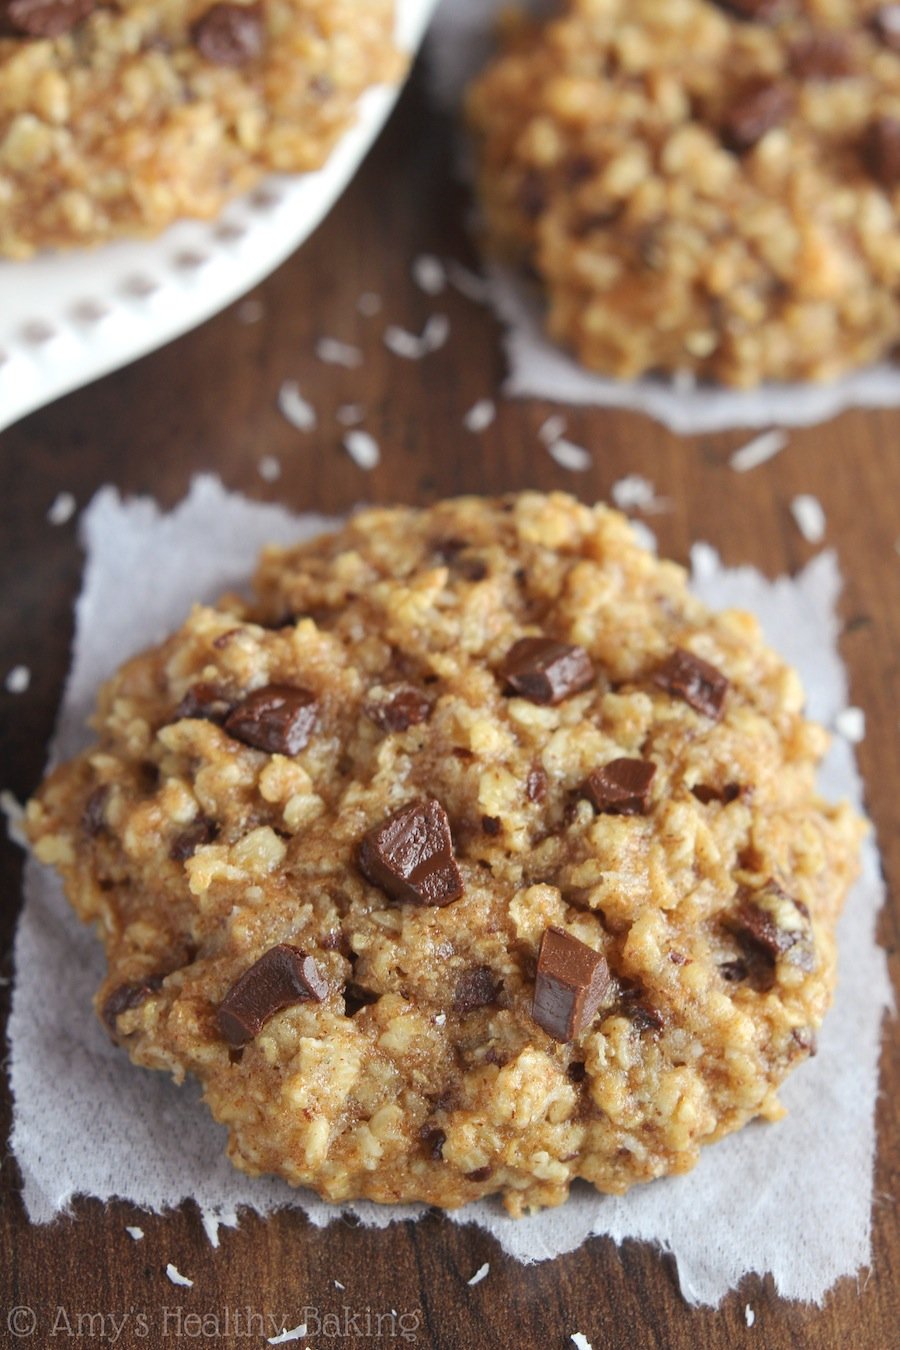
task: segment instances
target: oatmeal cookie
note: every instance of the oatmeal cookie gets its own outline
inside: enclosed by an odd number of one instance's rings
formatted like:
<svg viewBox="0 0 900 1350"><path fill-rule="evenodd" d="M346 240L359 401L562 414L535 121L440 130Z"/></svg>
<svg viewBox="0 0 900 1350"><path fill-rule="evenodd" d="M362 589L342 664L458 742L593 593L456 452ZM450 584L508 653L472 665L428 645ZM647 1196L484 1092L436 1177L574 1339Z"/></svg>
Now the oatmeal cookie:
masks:
<svg viewBox="0 0 900 1350"><path fill-rule="evenodd" d="M546 290L549 332L598 372L628 378L648 373L690 372L728 385L750 387L766 380L826 381L893 351L900 332L900 5L857 0L565 0L558 15L543 25L515 17L506 26L501 53L469 89L467 115L474 131L489 247L532 267Z"/></svg>
<svg viewBox="0 0 900 1350"><path fill-rule="evenodd" d="M199 1078L213 1116L229 1128L231 1159L249 1174L273 1172L337 1202L353 1197L451 1207L497 1192L513 1214L562 1202L576 1177L610 1193L696 1164L699 1148L756 1117L777 1118L780 1080L811 1051L835 981L834 924L856 867L861 821L816 796L813 776L827 737L803 718L799 680L763 642L755 620L741 612L711 613L688 592L684 571L641 550L623 516L564 497L529 494L497 500L462 498L424 509L365 510L334 535L263 555L253 600L198 607L173 638L129 662L101 692L94 748L52 773L26 811L36 856L60 869L76 913L99 928L110 970L96 997L97 1014L137 1065Z"/></svg>
<svg viewBox="0 0 900 1350"><path fill-rule="evenodd" d="M393 46L394 0L120 0L115 6L92 0L0 0L0 253L22 259L40 248L97 244L121 235L155 234L180 217L213 217L228 199L269 172L304 172L319 167L352 119L357 98L368 85L399 76L403 65Z"/></svg>

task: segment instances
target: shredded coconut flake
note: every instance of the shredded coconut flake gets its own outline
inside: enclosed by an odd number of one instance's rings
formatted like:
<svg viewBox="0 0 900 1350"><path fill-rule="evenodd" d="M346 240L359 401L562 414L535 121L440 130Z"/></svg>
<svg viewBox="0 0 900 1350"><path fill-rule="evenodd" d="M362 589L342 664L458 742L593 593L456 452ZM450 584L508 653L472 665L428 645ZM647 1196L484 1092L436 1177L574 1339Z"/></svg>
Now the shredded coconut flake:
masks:
<svg viewBox="0 0 900 1350"><path fill-rule="evenodd" d="M834 727L838 734L852 744L858 744L864 740L866 732L866 721L864 711L858 707L852 706L843 710L835 716Z"/></svg>
<svg viewBox="0 0 900 1350"><path fill-rule="evenodd" d="M373 292L366 292L359 296L357 303L357 309L360 314L365 317L373 317L381 311L382 307L382 300L380 296Z"/></svg>
<svg viewBox="0 0 900 1350"><path fill-rule="evenodd" d="M31 682L31 672L28 666L22 665L17 665L8 672L5 679L5 688L8 693L15 694L21 694L27 691Z"/></svg>
<svg viewBox="0 0 900 1350"><path fill-rule="evenodd" d="M744 1309L746 1325L749 1327L753 1327L755 1320L755 1313L751 1305L747 1304Z"/></svg>
<svg viewBox="0 0 900 1350"><path fill-rule="evenodd" d="M286 1330L276 1336L267 1338L267 1342L271 1345L279 1345L298 1340L307 1336L307 1323L302 1323L292 1329Z"/></svg>
<svg viewBox="0 0 900 1350"><path fill-rule="evenodd" d="M251 298L244 301L237 307L237 318L242 324L251 325L257 323L263 318L265 311L264 306L260 300Z"/></svg>
<svg viewBox="0 0 900 1350"><path fill-rule="evenodd" d="M592 1350L591 1344L583 1333L577 1332L572 1334L570 1338L577 1350Z"/></svg>
<svg viewBox="0 0 900 1350"><path fill-rule="evenodd" d="M542 443L547 447L564 437L567 426L566 418L560 414L555 414L548 417L538 430L538 436Z"/></svg>
<svg viewBox="0 0 900 1350"><path fill-rule="evenodd" d="M56 526L64 524L70 520L75 513L77 504L74 496L69 492L60 492L54 499L47 513L47 519L49 523Z"/></svg>
<svg viewBox="0 0 900 1350"><path fill-rule="evenodd" d="M443 1026L446 1022L446 1014L442 1012L434 1016L434 1024L437 1026Z"/></svg>
<svg viewBox="0 0 900 1350"><path fill-rule="evenodd" d="M365 410L363 406L359 404L345 404L338 408L336 414L336 419L341 425L350 427L359 424L364 418L365 414Z"/></svg>
<svg viewBox="0 0 900 1350"><path fill-rule="evenodd" d="M263 480L270 483L277 481L281 475L281 465L279 461L276 457L269 455L265 455L258 461L258 471Z"/></svg>
<svg viewBox="0 0 900 1350"><path fill-rule="evenodd" d="M730 459L730 465L736 472L746 472L759 466L773 458L785 448L789 439L786 433L780 429L774 428L759 435L735 452Z"/></svg>
<svg viewBox="0 0 900 1350"><path fill-rule="evenodd" d="M354 430L347 433L343 440L344 447L356 465L364 470L372 470L380 463L380 450L377 442L371 434L363 430Z"/></svg>
<svg viewBox="0 0 900 1350"><path fill-rule="evenodd" d="M363 364L363 353L359 348L352 345L330 337L322 337L316 344L316 355L323 363L342 366L348 369L357 369Z"/></svg>
<svg viewBox="0 0 900 1350"><path fill-rule="evenodd" d="M25 815L24 808L10 790L6 789L0 791L0 809L5 817L7 824L7 834L11 842L24 849L29 849L28 841L24 831L23 824Z"/></svg>
<svg viewBox="0 0 900 1350"><path fill-rule="evenodd" d="M463 424L466 430L475 433L479 433L489 428L496 418L496 405L491 399L482 399L474 404L465 415L463 419Z"/></svg>
<svg viewBox="0 0 900 1350"><path fill-rule="evenodd" d="M137 1226L126 1226L125 1231L135 1241L141 1241L144 1237L144 1230Z"/></svg>
<svg viewBox="0 0 900 1350"><path fill-rule="evenodd" d="M667 499L657 498L654 485L648 479L638 474L630 474L616 482L611 489L611 496L616 506L622 511L639 510L649 513L657 513L667 510L670 504Z"/></svg>
<svg viewBox="0 0 900 1350"><path fill-rule="evenodd" d="M805 539L812 544L820 543L824 539L827 522L825 512L818 498L809 494L799 494L791 501L791 511L798 528Z"/></svg>
<svg viewBox="0 0 900 1350"><path fill-rule="evenodd" d="M174 1285L185 1287L193 1287L194 1281L183 1275L182 1275L172 1263L168 1263L166 1267L166 1274L171 1283Z"/></svg>
<svg viewBox="0 0 900 1350"><path fill-rule="evenodd" d="M473 1275L467 1282L470 1287L478 1284L488 1275L490 1268L490 1263L484 1263Z"/></svg>
<svg viewBox="0 0 900 1350"><path fill-rule="evenodd" d="M414 260L412 267L412 273L415 283L422 291L430 296L436 296L442 294L446 288L447 282L447 272L441 261L433 255L421 255Z"/></svg>
<svg viewBox="0 0 900 1350"><path fill-rule="evenodd" d="M553 441L547 447L548 453L560 467L572 472L581 472L587 470L591 465L591 457L586 449L564 438Z"/></svg>
<svg viewBox="0 0 900 1350"><path fill-rule="evenodd" d="M447 275L450 283L458 292L471 301L478 304L487 304L490 298L490 284L487 279L461 264L454 261L449 261L446 266Z"/></svg>
<svg viewBox="0 0 900 1350"><path fill-rule="evenodd" d="M395 356L410 360L418 360L442 347L446 342L449 336L450 327L448 318L442 314L435 314L428 319L421 335L413 334L395 325L389 325L384 334L384 343Z"/></svg>
<svg viewBox="0 0 900 1350"><path fill-rule="evenodd" d="M287 380L282 383L278 393L277 400L279 411L290 424L301 431L309 431L315 428L317 423L317 416L314 408L303 396L296 381Z"/></svg>
<svg viewBox="0 0 900 1350"><path fill-rule="evenodd" d="M342 1291L345 1289L345 1285L338 1280L334 1280L333 1283L335 1288Z"/></svg>

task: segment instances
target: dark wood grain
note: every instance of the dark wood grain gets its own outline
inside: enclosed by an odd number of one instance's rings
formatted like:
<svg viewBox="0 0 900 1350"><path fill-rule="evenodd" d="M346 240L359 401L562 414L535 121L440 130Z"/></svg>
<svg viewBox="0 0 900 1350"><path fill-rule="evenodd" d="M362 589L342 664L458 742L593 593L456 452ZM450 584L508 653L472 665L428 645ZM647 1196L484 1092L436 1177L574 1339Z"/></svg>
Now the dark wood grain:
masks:
<svg viewBox="0 0 900 1350"><path fill-rule="evenodd" d="M467 197L451 178L450 128L427 109L419 77L351 190L311 241L254 293L265 308L262 322L242 324L234 308L169 347L33 416L0 436L3 596L0 674L21 661L34 673L26 695L3 694L3 784L22 798L37 784L66 668L81 561L74 523L52 528L45 513L58 490L73 491L81 507L103 482L174 504L198 470L215 470L229 486L297 508L341 512L360 500L425 502L449 493L560 487L599 500L625 472L645 473L673 507L653 521L663 553L684 560L693 539L708 539L731 564L749 561L771 575L800 567L813 554L789 517L794 493L812 491L823 501L844 574L842 650L870 731L858 752L893 894L900 883L898 712L900 708L900 412L848 413L827 426L795 432L781 457L742 477L727 466L740 434L680 439L637 415L595 410L569 413L570 436L593 449L594 465L585 475L568 475L549 459L536 434L549 406L503 401L496 423L480 438L463 430L461 417L478 398L494 395L505 371L498 329L488 313L455 293L430 301L410 281L409 262L423 250L473 262L463 225ZM376 1235L340 1221L320 1232L294 1212L245 1221L212 1250L192 1204L166 1217L140 1216L129 1205L78 1201L71 1216L40 1230L29 1226L20 1203L15 1162L7 1153L0 1171L0 1344L20 1344L5 1329L6 1308L33 1304L42 1322L33 1344L67 1344L70 1337L50 1334L58 1310L119 1314L130 1308L133 1320L117 1344L158 1347L194 1340L163 1307L204 1314L239 1308L299 1321L301 1307L406 1314L415 1321L415 1344L426 1347L564 1347L577 1329L595 1346L679 1350L749 1346L884 1350L898 1343L900 1248L894 1207L900 1146L894 1102L900 1089L896 1022L886 1026L871 1271L839 1284L820 1310L781 1301L768 1279L748 1278L716 1311L686 1307L670 1261L647 1245L594 1240L567 1257L523 1270L481 1232L435 1216ZM386 320L417 330L437 307L449 315L453 333L447 348L418 364L399 362L380 343ZM334 412L343 402L361 402L384 452L381 466L366 476L343 453ZM284 378L297 379L321 412L318 431L301 436L278 414L275 394ZM324 333L362 345L365 367L353 373L317 362L313 342ZM19 890L19 855L4 849L2 936L11 939ZM312 1346L406 1344L384 1334L311 1339ZM384 314L366 320L354 306L367 289L385 296ZM880 925L896 982L897 907ZM263 453L280 458L283 477L270 487L257 473ZM192 1276L194 1289L177 1290L165 1278L167 1260ZM263 1336L230 1334L219 1343L265 1345ZM474 1289L465 1282L487 1260L491 1274ZM123 1225L138 1221L147 1234L133 1244ZM9 1128L9 1100L4 1092L2 1128ZM748 1302L757 1314L752 1329L744 1321ZM150 1334L138 1334L143 1311Z"/></svg>

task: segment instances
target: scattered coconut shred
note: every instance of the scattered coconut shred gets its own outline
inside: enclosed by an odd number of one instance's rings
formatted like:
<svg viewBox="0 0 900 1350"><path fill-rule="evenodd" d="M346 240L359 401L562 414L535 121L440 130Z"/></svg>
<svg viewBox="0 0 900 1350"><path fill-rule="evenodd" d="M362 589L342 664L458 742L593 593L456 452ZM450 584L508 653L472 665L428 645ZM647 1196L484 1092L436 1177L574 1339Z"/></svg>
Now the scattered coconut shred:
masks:
<svg viewBox="0 0 900 1350"><path fill-rule="evenodd" d="M843 710L835 717L834 728L841 737L852 744L859 744L864 740L866 732L866 721L864 712L860 707L850 706Z"/></svg>
<svg viewBox="0 0 900 1350"><path fill-rule="evenodd" d="M340 366L349 369L358 369L363 363L363 353L358 347L330 337L323 337L317 341L315 349L318 359L324 363Z"/></svg>
<svg viewBox="0 0 900 1350"><path fill-rule="evenodd" d="M827 525L826 515L819 499L810 494L799 494L793 498L790 508L796 524L804 538L811 544L818 544L824 539Z"/></svg>
<svg viewBox="0 0 900 1350"><path fill-rule="evenodd" d="M553 460L561 467L571 472L584 472L591 466L592 460L590 454L584 447L577 445L564 437L550 443L547 447L548 452Z"/></svg>
<svg viewBox="0 0 900 1350"><path fill-rule="evenodd" d="M24 694L28 689L31 682L31 672L29 667L20 664L12 668L7 674L4 682L6 691L11 694Z"/></svg>
<svg viewBox="0 0 900 1350"><path fill-rule="evenodd" d="M381 455L378 443L372 435L364 430L357 429L348 432L343 439L343 445L349 456L359 468L368 471L374 469L380 462Z"/></svg>
<svg viewBox="0 0 900 1350"><path fill-rule="evenodd" d="M480 1283L488 1274L490 1270L490 1263L484 1263L473 1275L467 1282L468 1286L473 1287Z"/></svg>
<svg viewBox="0 0 900 1350"><path fill-rule="evenodd" d="M753 1327L755 1320L755 1313L751 1305L747 1304L745 1307L745 1319L747 1327Z"/></svg>
<svg viewBox="0 0 900 1350"><path fill-rule="evenodd" d="M412 275L416 285L426 294L433 297L441 294L445 291L448 281L446 268L438 258L432 255L421 255L414 260L412 267Z"/></svg>
<svg viewBox="0 0 900 1350"><path fill-rule="evenodd" d="M11 842L26 851L30 848L24 829L25 812L23 807L10 789L3 789L0 793L0 809L6 820L7 835Z"/></svg>
<svg viewBox="0 0 900 1350"><path fill-rule="evenodd" d="M51 525L57 526L67 523L75 513L77 505L76 500L72 493L63 491L57 494L48 510L46 518Z"/></svg>
<svg viewBox="0 0 900 1350"><path fill-rule="evenodd" d="M299 1340L307 1336L307 1323L302 1323L292 1329L286 1330L275 1336L267 1338L267 1343L271 1345L279 1345Z"/></svg>
<svg viewBox="0 0 900 1350"><path fill-rule="evenodd" d="M292 380L285 380L280 387L277 398L278 408L284 418L297 429L305 432L315 429L317 422L317 416L314 408L303 396L297 382Z"/></svg>
<svg viewBox="0 0 900 1350"><path fill-rule="evenodd" d="M648 513L659 513L668 510L671 503L666 499L657 497L654 485L646 478L638 474L631 474L619 480L612 486L611 496L614 503L621 511L638 510Z"/></svg>
<svg viewBox="0 0 900 1350"><path fill-rule="evenodd" d="M135 1241L141 1241L144 1237L144 1230L138 1226L127 1225L125 1228L126 1233Z"/></svg>
<svg viewBox="0 0 900 1350"><path fill-rule="evenodd" d="M181 1274L176 1267L172 1263L168 1263L165 1272L168 1278L173 1285L190 1288L192 1288L194 1283L191 1279Z"/></svg>
<svg viewBox="0 0 900 1350"><path fill-rule="evenodd" d="M277 481L281 477L282 467L280 462L275 456L269 455L263 455L258 462L258 471L260 476L265 482L272 483Z"/></svg>
<svg viewBox="0 0 900 1350"><path fill-rule="evenodd" d="M758 467L773 458L787 446L789 438L786 432L780 429L774 428L755 437L740 449L733 453L729 461L731 468L738 472L746 472Z"/></svg>
<svg viewBox="0 0 900 1350"><path fill-rule="evenodd" d="M592 1346L584 1334L580 1332L576 1332L571 1335L570 1339L577 1350L592 1350Z"/></svg>
<svg viewBox="0 0 900 1350"><path fill-rule="evenodd" d="M466 430L473 433L479 433L484 431L492 425L496 417L496 405L492 399L482 399L474 404L465 415L463 419L463 424Z"/></svg>
<svg viewBox="0 0 900 1350"><path fill-rule="evenodd" d="M450 327L448 316L441 314L434 314L428 319L421 335L416 335L395 325L390 325L384 332L384 343L393 354L403 359L418 360L444 346L449 337Z"/></svg>

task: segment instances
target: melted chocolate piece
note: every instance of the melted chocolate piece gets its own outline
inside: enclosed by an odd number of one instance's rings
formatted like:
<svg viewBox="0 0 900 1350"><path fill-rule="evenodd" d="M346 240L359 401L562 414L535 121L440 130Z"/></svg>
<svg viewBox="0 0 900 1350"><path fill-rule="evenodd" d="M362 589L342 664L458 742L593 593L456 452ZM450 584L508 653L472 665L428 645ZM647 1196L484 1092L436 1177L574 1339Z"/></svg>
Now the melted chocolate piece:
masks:
<svg viewBox="0 0 900 1350"><path fill-rule="evenodd" d="M170 848L170 858L174 861L183 862L192 857L198 848L214 842L219 833L219 827L217 823L205 817L201 817L196 820L175 838Z"/></svg>
<svg viewBox="0 0 900 1350"><path fill-rule="evenodd" d="M774 880L770 880L760 890L743 889L739 895L737 908L728 921L728 925L741 941L762 954L772 963L783 957L804 971L811 971L815 965L815 952L808 909L802 902L792 898Z"/></svg>
<svg viewBox="0 0 900 1350"><path fill-rule="evenodd" d="M165 975L160 973L150 975L139 981L120 985L107 996L101 1008L101 1018L113 1040L117 1039L116 1021L120 1014L138 1007L161 988Z"/></svg>
<svg viewBox="0 0 900 1350"><path fill-rule="evenodd" d="M345 985L344 994L344 1011L346 1016L353 1017L363 1008L378 1002L380 995L354 982L349 982Z"/></svg>
<svg viewBox="0 0 900 1350"><path fill-rule="evenodd" d="M191 38L195 47L205 59L216 65L241 68L254 60L262 53L265 35L262 11L259 5L248 6L231 3L216 3L191 27Z"/></svg>
<svg viewBox="0 0 900 1350"><path fill-rule="evenodd" d="M598 813L630 815L646 813L649 807L650 791L656 771L655 764L646 760L623 757L613 760L590 774L583 787L584 794L591 802Z"/></svg>
<svg viewBox="0 0 900 1350"><path fill-rule="evenodd" d="M854 74L853 52L845 34L834 32L815 34L808 38L794 43L790 50L790 69L793 76L804 80L828 82L845 78Z"/></svg>
<svg viewBox="0 0 900 1350"><path fill-rule="evenodd" d="M92 13L96 6L96 0L6 0L0 6L0 36L7 30L18 36L46 39L52 39L66 34Z"/></svg>
<svg viewBox="0 0 900 1350"><path fill-rule="evenodd" d="M518 640L507 654L500 672L511 692L538 704L554 705L589 686L594 681L594 670L588 653L580 646L561 643L549 638L531 637Z"/></svg>
<svg viewBox="0 0 900 1350"><path fill-rule="evenodd" d="M466 1014L476 1009L490 1005L495 1002L501 986L488 966L478 966L463 972L457 981L454 996L453 1008L457 1013Z"/></svg>
<svg viewBox="0 0 900 1350"><path fill-rule="evenodd" d="M740 796L741 788L738 784L730 783L721 788L718 788L702 784L695 785L691 790L693 796L703 804L708 804L714 801L718 801L726 805L731 803Z"/></svg>
<svg viewBox="0 0 900 1350"><path fill-rule="evenodd" d="M481 819L481 824L483 832L491 837L496 837L502 832L502 823L501 818L484 815Z"/></svg>
<svg viewBox="0 0 900 1350"><path fill-rule="evenodd" d="M863 145L864 158L871 174L886 188L891 189L900 185L900 117L882 116L872 121L867 128Z"/></svg>
<svg viewBox="0 0 900 1350"><path fill-rule="evenodd" d="M367 702L364 706L364 711L380 730L387 732L402 732L427 720L431 712L431 703L419 690L409 685L401 685L390 691L388 699Z"/></svg>
<svg viewBox="0 0 900 1350"><path fill-rule="evenodd" d="M449 822L445 811L436 799L427 799L412 803L400 809L366 834L359 848L358 863L364 876L398 902L443 906L458 898L463 892L462 881L454 855Z"/></svg>
<svg viewBox="0 0 900 1350"><path fill-rule="evenodd" d="M328 986L312 958L303 951L289 944L280 944L266 951L233 985L220 1003L216 1013L216 1021L220 1033L232 1048L240 1049L250 1043L274 1014L298 1003L311 1000L320 1002L327 996Z"/></svg>
<svg viewBox="0 0 900 1350"><path fill-rule="evenodd" d="M189 689L177 706L173 714L173 721L185 719L206 720L221 724L229 714L234 702L221 687L207 682L198 682Z"/></svg>
<svg viewBox="0 0 900 1350"><path fill-rule="evenodd" d="M653 678L656 685L670 694L683 700L697 711L715 720L721 717L729 683L728 679L712 665L684 649L676 648L657 671Z"/></svg>
<svg viewBox="0 0 900 1350"><path fill-rule="evenodd" d="M436 1161L442 1160L442 1148L446 1140L446 1133L442 1129L427 1124L422 1126L419 1132L419 1138L423 1145L427 1156Z"/></svg>
<svg viewBox="0 0 900 1350"><path fill-rule="evenodd" d="M315 695L307 689L276 684L270 684L249 694L234 707L223 724L227 734L254 748L267 752L291 756L298 754L307 744L318 719L318 708Z"/></svg>
<svg viewBox="0 0 900 1350"><path fill-rule="evenodd" d="M475 1182L480 1183L487 1181L493 1174L493 1168L487 1165L465 1174L468 1180Z"/></svg>
<svg viewBox="0 0 900 1350"><path fill-rule="evenodd" d="M600 1006L608 997L613 986L605 957L560 928L552 927L544 932L539 955L531 1017L550 1035L563 1043L580 1035L593 1020Z"/></svg>
<svg viewBox="0 0 900 1350"><path fill-rule="evenodd" d="M722 139L727 148L738 153L744 153L752 149L767 133L787 120L793 105L793 94L786 84L775 82L765 82L747 90L736 99L727 110L721 125Z"/></svg>

